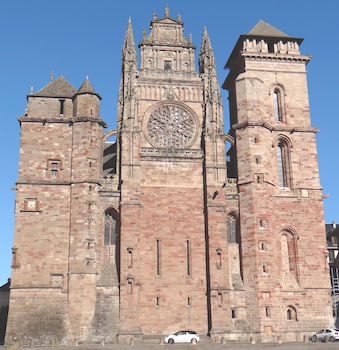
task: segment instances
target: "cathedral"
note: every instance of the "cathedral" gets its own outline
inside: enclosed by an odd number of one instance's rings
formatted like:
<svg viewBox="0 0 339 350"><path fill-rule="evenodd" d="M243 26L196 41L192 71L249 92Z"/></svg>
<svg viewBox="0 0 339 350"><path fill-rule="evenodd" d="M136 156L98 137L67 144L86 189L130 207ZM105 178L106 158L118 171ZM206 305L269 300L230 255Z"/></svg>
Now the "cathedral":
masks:
<svg viewBox="0 0 339 350"><path fill-rule="evenodd" d="M161 340L167 334L186 329L193 330L215 342L262 342L301 341L316 330L332 325L329 277L324 229L323 198L319 179L315 133L319 130L311 125L305 67L312 57L300 53L301 38L290 36L260 20L249 33L240 35L225 66L229 71L222 88L228 91L230 127L228 134L224 131L223 107L214 55L208 33L205 27L198 56L191 35L185 36L181 16L171 17L167 6L163 17L153 14L149 32L145 31L139 45L139 67L131 20L129 21L122 49L122 66L117 111L117 129L112 130L100 116L100 96L88 79L77 90L62 75L38 91L27 94L27 109L19 119L21 130L19 169L16 185L15 220L10 301L6 337L6 344L18 342L23 344L136 343L152 338Z"/></svg>

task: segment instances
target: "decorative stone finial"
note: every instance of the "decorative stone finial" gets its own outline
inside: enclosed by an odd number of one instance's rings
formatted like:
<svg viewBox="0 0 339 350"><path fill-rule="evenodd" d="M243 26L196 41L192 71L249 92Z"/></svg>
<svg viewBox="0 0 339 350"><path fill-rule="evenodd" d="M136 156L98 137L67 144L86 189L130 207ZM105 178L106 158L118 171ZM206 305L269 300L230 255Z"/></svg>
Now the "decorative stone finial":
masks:
<svg viewBox="0 0 339 350"><path fill-rule="evenodd" d="M128 24L129 23L131 23L131 17L129 16Z"/></svg>
<svg viewBox="0 0 339 350"><path fill-rule="evenodd" d="M165 12L165 17L169 17L169 9L168 5L166 5Z"/></svg>
<svg viewBox="0 0 339 350"><path fill-rule="evenodd" d="M33 94L33 86L31 86L30 89L30 94Z"/></svg>
<svg viewBox="0 0 339 350"><path fill-rule="evenodd" d="M144 29L142 33L143 37L143 40L147 39L146 38L146 32L147 34L146 29Z"/></svg>
<svg viewBox="0 0 339 350"><path fill-rule="evenodd" d="M153 20L156 20L157 19L157 15L156 12L153 12Z"/></svg>
<svg viewBox="0 0 339 350"><path fill-rule="evenodd" d="M51 71L50 78L51 81L53 81L54 77L54 73L55 72Z"/></svg>
<svg viewBox="0 0 339 350"><path fill-rule="evenodd" d="M180 23L182 20L180 12L177 16L177 19Z"/></svg>
<svg viewBox="0 0 339 350"><path fill-rule="evenodd" d="M188 37L189 43L192 43L192 33L189 33Z"/></svg>

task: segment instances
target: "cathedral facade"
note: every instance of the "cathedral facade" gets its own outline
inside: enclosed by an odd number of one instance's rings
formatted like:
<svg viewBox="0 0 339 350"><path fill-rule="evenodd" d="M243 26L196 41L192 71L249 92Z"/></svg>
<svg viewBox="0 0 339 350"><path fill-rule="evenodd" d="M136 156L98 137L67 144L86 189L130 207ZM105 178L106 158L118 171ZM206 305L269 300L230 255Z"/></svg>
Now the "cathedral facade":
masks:
<svg viewBox="0 0 339 350"><path fill-rule="evenodd" d="M100 97L87 78L78 91L61 76L39 91L28 95L26 113L19 119L21 130L19 173L16 185L15 225L10 302L6 338L6 343L22 342L31 344L93 342L141 342L149 336L161 337L175 331L189 329L209 336L215 341L296 341L318 329L331 326L330 288L324 230L322 191L319 180L315 134L318 129L311 127L305 66L312 57L300 53L299 49L302 39L289 36L261 20L249 33L240 36L226 64L229 73L222 87L229 92L230 132L224 132L223 108L213 51L208 33L204 28L197 69L195 49L191 35L184 37L182 17L172 18L167 7L164 16L159 18L154 14L148 35L145 31L140 44L140 67L130 21L122 49L122 69L118 100L117 129L105 131L107 124L100 117Z"/></svg>

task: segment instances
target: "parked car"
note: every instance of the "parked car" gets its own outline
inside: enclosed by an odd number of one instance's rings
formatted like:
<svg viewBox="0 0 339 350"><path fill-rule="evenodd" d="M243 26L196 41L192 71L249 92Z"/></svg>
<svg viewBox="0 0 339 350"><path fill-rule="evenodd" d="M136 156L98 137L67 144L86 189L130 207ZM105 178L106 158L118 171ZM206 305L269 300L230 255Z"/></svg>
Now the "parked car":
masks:
<svg viewBox="0 0 339 350"><path fill-rule="evenodd" d="M327 328L329 329L325 329L321 330L314 334L310 337L311 341L315 342L320 341L325 341L325 337L327 337L328 340L332 342L334 342L337 340L339 340L339 329L333 328Z"/></svg>
<svg viewBox="0 0 339 350"><path fill-rule="evenodd" d="M195 344L200 340L199 336L196 332L192 331L179 331L175 333L168 336L164 339L164 342L167 343L171 344L176 343L183 342Z"/></svg>

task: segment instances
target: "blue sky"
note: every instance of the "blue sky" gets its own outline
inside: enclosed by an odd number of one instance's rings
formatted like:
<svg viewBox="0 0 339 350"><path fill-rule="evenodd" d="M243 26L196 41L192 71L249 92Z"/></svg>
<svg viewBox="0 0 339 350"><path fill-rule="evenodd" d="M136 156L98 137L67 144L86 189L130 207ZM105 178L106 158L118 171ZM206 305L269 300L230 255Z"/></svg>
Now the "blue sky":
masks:
<svg viewBox="0 0 339 350"><path fill-rule="evenodd" d="M2 170L0 174L1 211L0 248L0 284L5 283L10 275L11 251L13 236L15 191L11 190L17 178L20 131L17 117L25 113L26 97L32 85L36 91L47 85L52 70L55 78L62 74L75 88L79 87L87 75L98 93L102 96L101 116L111 128L115 128L117 92L119 84L121 64L120 60L121 48L129 16L131 16L136 44L142 39L142 31L148 28L154 10L160 18L164 13L164 8L168 3L171 17L176 17L179 12L182 16L186 36L191 32L193 36L193 41L199 51L204 24L207 27L215 53L220 84L224 81L227 74L223 67L240 34L247 33L261 18L289 35L306 38L301 47L302 54L310 54L314 57L307 67L312 125L321 129L317 139L321 183L328 198L324 200L326 222L339 221L338 151L337 132L339 125L337 102L339 98L339 63L338 26L339 0L294 1L286 0L282 2L262 0L206 0L131 0L127 1L103 0L92 1L84 0L60 0L56 1L36 0L13 0L2 2L0 20L1 63L0 68L0 97L2 132L1 147ZM228 116L227 93L223 92L225 126L228 132Z"/></svg>

